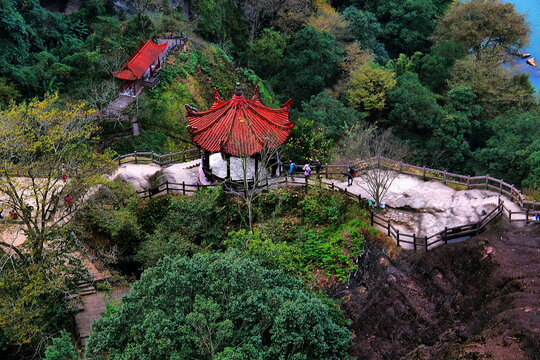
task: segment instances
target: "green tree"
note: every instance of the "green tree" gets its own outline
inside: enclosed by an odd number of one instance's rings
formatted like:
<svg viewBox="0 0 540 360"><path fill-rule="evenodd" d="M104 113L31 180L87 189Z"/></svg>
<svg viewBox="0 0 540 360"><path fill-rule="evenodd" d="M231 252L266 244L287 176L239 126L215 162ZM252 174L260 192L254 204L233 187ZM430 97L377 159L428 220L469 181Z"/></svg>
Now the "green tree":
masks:
<svg viewBox="0 0 540 360"><path fill-rule="evenodd" d="M388 94L389 107L391 109L386 126L394 128L394 134L405 140L409 140L415 149L421 149L425 147L425 142L432 134L433 129L437 126L444 110L438 105L434 94L428 89L421 84L416 73L408 72L398 78L396 88ZM430 158L429 163L434 163Z"/></svg>
<svg viewBox="0 0 540 360"><path fill-rule="evenodd" d="M294 130L284 146L284 158L293 160L297 162L306 162L312 159L318 159L322 162L328 162L331 158L331 150L334 143L331 139L325 137L323 127L315 122L313 119L299 118L296 122Z"/></svg>
<svg viewBox="0 0 540 360"><path fill-rule="evenodd" d="M68 222L76 212L88 192L102 180L102 175L112 169L111 154L107 152L100 154L91 146L98 128L91 116L93 112L83 103L66 103L62 109L57 102L58 95L46 96L43 101L35 100L27 104L14 105L4 111L0 111L0 122L2 129L0 136L0 191L6 198L4 204L15 212L23 224L26 252L20 255L29 262L40 263L47 243L63 237L62 232ZM14 248L4 242L0 242L0 246ZM65 173L67 182L62 181ZM69 196L70 200L64 200Z"/></svg>
<svg viewBox="0 0 540 360"><path fill-rule="evenodd" d="M313 95L317 94L323 90L337 74L338 66L342 59L342 50L336 45L334 36L326 32L317 32L314 28L307 26L296 34L292 43L287 47L284 70L280 76L281 84L279 85L284 87L284 92L291 95L294 100L299 102L307 100Z"/></svg>
<svg viewBox="0 0 540 360"><path fill-rule="evenodd" d="M361 66L351 72L349 82L347 86L347 95L350 105L359 111L368 112L379 112L384 109L386 104L387 94L395 87L396 83L393 73L373 63L369 63Z"/></svg>
<svg viewBox="0 0 540 360"><path fill-rule="evenodd" d="M540 117L538 111L531 111L522 113L512 111L489 122L489 126L492 130L493 135L487 142L485 147L474 152L474 159L476 160L477 172L481 174L489 173L493 177L501 178L510 183L527 186L536 186L536 189L540 189L540 164L539 160L540 148Z"/></svg>
<svg viewBox="0 0 540 360"><path fill-rule="evenodd" d="M44 360L79 360L78 356L71 341L71 336L64 330L60 332L60 336L53 339L52 344L48 346L45 352L45 356Z"/></svg>
<svg viewBox="0 0 540 360"><path fill-rule="evenodd" d="M481 112L481 107L474 103L476 96L470 87L459 87L448 92L447 97L448 102L444 108L444 112L435 127L432 135L427 142L426 151L431 154L434 164L439 168L444 168L453 171L463 171L470 157L471 153L470 139L472 135L473 128L477 129L479 126L478 118Z"/></svg>
<svg viewBox="0 0 540 360"><path fill-rule="evenodd" d="M428 44L427 38L432 32L435 27L435 20L437 11L431 0L391 0L376 3L375 14L382 27L382 33L380 39L386 46L387 50L392 57L396 56L400 53L411 55L416 51L424 51Z"/></svg>
<svg viewBox="0 0 540 360"><path fill-rule="evenodd" d="M352 38L360 43L362 47L370 49L378 56L383 59L388 59L388 55L382 43L376 39L382 35L382 28L374 14L368 11L362 11L353 6L350 6L343 11L343 17L348 23L350 34L349 34Z"/></svg>
<svg viewBox="0 0 540 360"><path fill-rule="evenodd" d="M530 31L524 15L516 12L514 5L510 2L502 2L498 0L473 0L465 2L455 2L438 23L433 38L438 41L445 40L450 40L464 45L466 49L479 58L486 56L516 56L519 50L528 44Z"/></svg>
<svg viewBox="0 0 540 360"><path fill-rule="evenodd" d="M222 243L226 236L228 222L238 223L238 218L228 197L221 188L211 190L198 192L191 197L183 197L172 200L168 206L168 212L155 228L154 232L147 237L141 245L137 257L141 261L147 266L153 266L163 257L177 255L189 255L210 249L216 250L222 248Z"/></svg>
<svg viewBox="0 0 540 360"><path fill-rule="evenodd" d="M196 255L192 258L179 257L165 258L155 267L147 270L118 306L110 307L93 326L93 331L88 339L86 355L91 359L115 359L136 358L141 360L194 358L199 359L235 359L239 358L262 359L341 359L345 357L350 343L350 334L346 327L338 323L339 319L332 318L329 307L302 288L302 283L278 270L267 270L254 261L235 252L223 254Z"/></svg>
<svg viewBox="0 0 540 360"><path fill-rule="evenodd" d="M260 38L255 41L252 46L253 56L253 62L252 66L257 74L264 78L268 78L275 75L282 70L284 62L284 55L290 36L287 34L267 28L262 31Z"/></svg>
<svg viewBox="0 0 540 360"><path fill-rule="evenodd" d="M528 79L528 75L520 73L512 74L498 59L491 57L486 57L479 59L469 55L469 56L456 62L451 72L451 76L448 83L450 88L456 88L461 86L472 88L477 96L477 103L483 108L482 119L491 119L500 115L512 108L528 109L534 102L533 94L534 90Z"/></svg>
<svg viewBox="0 0 540 360"><path fill-rule="evenodd" d="M452 69L456 61L465 57L466 53L465 49L462 44L457 44L451 41L441 41L432 46L429 54L425 54L419 61L417 71L420 79L423 85L428 87L436 93L443 93L447 87L447 82L451 74Z"/></svg>
<svg viewBox="0 0 540 360"><path fill-rule="evenodd" d="M364 117L364 115L343 104L327 91L324 91L316 96L312 97L310 101L302 103L302 111L298 113L294 112L294 118L299 117L314 120L316 125L323 129L324 137L335 142L342 136L346 128L361 121Z"/></svg>

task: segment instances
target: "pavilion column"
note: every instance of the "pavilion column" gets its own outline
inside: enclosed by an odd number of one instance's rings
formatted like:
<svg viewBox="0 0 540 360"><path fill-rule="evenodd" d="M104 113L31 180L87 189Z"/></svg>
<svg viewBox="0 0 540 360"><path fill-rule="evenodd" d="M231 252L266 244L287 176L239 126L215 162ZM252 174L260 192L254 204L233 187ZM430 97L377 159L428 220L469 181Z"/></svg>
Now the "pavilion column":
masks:
<svg viewBox="0 0 540 360"><path fill-rule="evenodd" d="M209 162L210 152L205 150L203 160L203 169L204 171L209 173L210 171L210 167Z"/></svg>
<svg viewBox="0 0 540 360"><path fill-rule="evenodd" d="M226 156L227 172L227 179L231 179L231 171L230 162L231 160L229 155Z"/></svg>
<svg viewBox="0 0 540 360"><path fill-rule="evenodd" d="M255 166L254 181L256 177L257 177L258 171L258 157L256 154L255 159Z"/></svg>

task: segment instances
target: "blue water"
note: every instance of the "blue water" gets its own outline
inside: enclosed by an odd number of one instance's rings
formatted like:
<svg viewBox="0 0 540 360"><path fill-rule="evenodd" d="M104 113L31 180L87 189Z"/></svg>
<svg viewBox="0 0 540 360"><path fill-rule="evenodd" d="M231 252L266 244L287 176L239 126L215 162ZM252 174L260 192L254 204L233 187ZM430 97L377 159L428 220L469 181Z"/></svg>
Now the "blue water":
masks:
<svg viewBox="0 0 540 360"><path fill-rule="evenodd" d="M532 53L531 57L537 58L536 59L537 64L540 64L540 0L506 0L506 1L514 4L517 11L526 14L527 20L528 21L532 32L530 36L530 45L522 50L523 53ZM529 74L531 82L538 92L540 92L540 67L535 68L525 63L525 60L521 60L518 65L518 70Z"/></svg>

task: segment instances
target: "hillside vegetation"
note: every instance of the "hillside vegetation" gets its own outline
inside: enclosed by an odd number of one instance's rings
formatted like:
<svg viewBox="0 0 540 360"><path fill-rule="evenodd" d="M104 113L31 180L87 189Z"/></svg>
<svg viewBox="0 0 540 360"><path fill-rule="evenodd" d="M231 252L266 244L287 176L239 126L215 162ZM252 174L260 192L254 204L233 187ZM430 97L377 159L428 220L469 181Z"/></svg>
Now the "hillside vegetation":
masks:
<svg viewBox="0 0 540 360"><path fill-rule="evenodd" d="M359 134L384 134L408 163L464 174L494 176L525 190L529 197L540 199L540 104L527 75L514 70L531 35L527 17L503 0L199 0L177 1L139 0L83 0L79 9L69 15L49 11L36 0L8 0L0 2L0 148L2 206L4 238L0 240L0 359L76 359L74 319L78 286L91 278L82 260L93 259L115 275L99 287L108 291L122 278L133 286L126 300L108 306L104 317L96 323L85 353L89 359L280 359L287 360L408 357L445 358L467 350L462 343L473 339L478 347L492 326L486 318L497 315L497 309L481 310L487 300L473 295L471 308L463 295L496 272L481 245L472 244L436 251L423 259L403 255L369 224L368 210L338 194L320 189L286 188L260 193L246 219L246 201L219 189L197 192L191 197L177 195L143 199L126 182L105 180L115 155L136 151L173 152L193 147L187 129L186 103L205 112L214 101L214 86L225 100L231 99L236 81L249 98L257 85L264 105L275 108L292 98L290 120L296 124L279 157L302 165L311 161L350 163L356 160ZM170 53L161 70L161 81L153 90L146 89L117 118L103 111L117 97L120 83L111 76L127 61L143 40L163 38L167 33L188 36L185 48ZM522 335L523 344L510 343L526 354L535 353L530 335ZM439 262L447 282L425 268L436 267ZM132 121L138 121L142 134L132 137ZM407 306L404 292L419 290ZM485 317L479 323L466 322L474 313ZM496 282L502 298L508 289ZM462 358L486 358L479 352ZM462 257L473 259L460 266Z"/></svg>

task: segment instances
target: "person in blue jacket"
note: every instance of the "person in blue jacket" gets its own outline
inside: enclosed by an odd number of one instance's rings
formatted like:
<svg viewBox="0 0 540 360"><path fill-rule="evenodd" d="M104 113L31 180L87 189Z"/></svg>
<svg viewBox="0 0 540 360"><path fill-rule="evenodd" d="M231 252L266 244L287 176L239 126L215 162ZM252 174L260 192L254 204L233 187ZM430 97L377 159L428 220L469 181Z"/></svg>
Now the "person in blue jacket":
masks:
<svg viewBox="0 0 540 360"><path fill-rule="evenodd" d="M292 177L296 167L296 164L291 160L289 172L291 176Z"/></svg>

